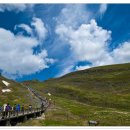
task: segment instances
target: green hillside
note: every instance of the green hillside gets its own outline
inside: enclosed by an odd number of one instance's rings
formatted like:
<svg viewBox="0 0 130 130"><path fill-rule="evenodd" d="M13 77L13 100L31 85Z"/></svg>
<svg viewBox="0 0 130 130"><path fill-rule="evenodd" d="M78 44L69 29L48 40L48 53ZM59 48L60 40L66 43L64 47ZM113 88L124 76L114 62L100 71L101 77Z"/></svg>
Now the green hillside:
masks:
<svg viewBox="0 0 130 130"><path fill-rule="evenodd" d="M45 114L45 120L36 119L30 120L26 122L18 125L23 126L88 126L87 120L98 120L100 126L130 126L130 64L111 65L109 66L104 66L92 68L86 70L74 72L66 75L62 77L48 80L43 82L36 80L23 82L28 84L28 85L36 90L40 95L45 96L50 99L52 104ZM33 95L29 92L27 88L16 82L12 80L7 79L1 76L0 77L0 106L8 102L12 105L19 103L22 105L24 104L28 105L31 104L34 106L39 106L39 100ZM5 85L2 83L2 79L10 83L9 87L12 91L9 93L2 93L1 91ZM51 96L47 95L51 92Z"/></svg>
<svg viewBox="0 0 130 130"><path fill-rule="evenodd" d="M19 104L27 106L30 104L31 104L36 107L39 105L39 100L33 95L31 95L33 94L29 92L27 88L23 86L19 83L16 82L12 80L10 80L1 76L0 77L0 106L1 106L6 103L10 103L10 105ZM8 87L11 91L11 92L2 93L2 89L5 88L6 88L6 87L2 82L2 80L6 81L11 84Z"/></svg>
<svg viewBox="0 0 130 130"><path fill-rule="evenodd" d="M52 99L52 108L50 108L46 114L46 121L41 121L35 120L26 122L26 123L22 125L51 125L51 126L55 125L60 126L58 125L64 126L73 125L71 126L80 125L88 125L87 122L89 120L99 120L101 126L115 126L130 125L130 63L125 64L120 64L116 65L104 66L92 68L86 70L74 72L66 75L60 78L52 79L48 80L44 82L34 81L25 81L30 84L30 86L34 88L42 95L47 96ZM48 92L52 94L51 98L47 94Z"/></svg>

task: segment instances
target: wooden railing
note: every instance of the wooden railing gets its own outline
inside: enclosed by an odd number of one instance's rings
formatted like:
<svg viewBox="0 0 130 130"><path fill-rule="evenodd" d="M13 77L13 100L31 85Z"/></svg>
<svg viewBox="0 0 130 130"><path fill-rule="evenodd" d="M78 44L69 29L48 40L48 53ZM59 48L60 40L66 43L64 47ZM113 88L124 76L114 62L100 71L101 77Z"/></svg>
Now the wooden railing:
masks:
<svg viewBox="0 0 130 130"><path fill-rule="evenodd" d="M7 111L0 112L0 120L3 120L4 119L17 117L27 115L39 112L43 112L45 109L46 108L41 109L43 108L35 108L31 109L28 109L20 111L11 111L5 112Z"/></svg>
<svg viewBox="0 0 130 130"><path fill-rule="evenodd" d="M43 108L38 108L26 109L19 111L12 111L12 110L7 112L5 111L0 112L0 120L3 120L17 117L27 115L29 115L40 112L44 112L49 106L49 102L47 102L44 106Z"/></svg>
<svg viewBox="0 0 130 130"><path fill-rule="evenodd" d="M50 103L47 99L39 95L36 91L29 87L27 87L31 92L35 94L35 96L39 98L40 99L42 104L43 104L43 107L38 108L34 108L30 109L31 108L25 109L24 107L24 110L18 111L12 111L12 110L7 112L5 111L0 112L0 126L3 125L7 125L7 127L10 123L8 122L15 120L13 119L17 120L21 118L18 117L22 117L26 118L24 117L28 118L27 117L29 118L29 116L34 116L32 117L39 116L44 112L45 112L48 107L49 107ZM5 122L4 124L1 122Z"/></svg>

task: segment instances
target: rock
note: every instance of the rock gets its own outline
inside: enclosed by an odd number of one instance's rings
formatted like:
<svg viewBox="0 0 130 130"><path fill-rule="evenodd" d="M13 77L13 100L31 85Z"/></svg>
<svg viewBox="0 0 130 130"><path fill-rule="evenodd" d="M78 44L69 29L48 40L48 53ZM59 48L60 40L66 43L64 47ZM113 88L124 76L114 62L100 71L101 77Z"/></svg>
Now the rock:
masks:
<svg viewBox="0 0 130 130"><path fill-rule="evenodd" d="M45 120L45 115L44 112L41 116L36 118L36 119L41 120Z"/></svg>

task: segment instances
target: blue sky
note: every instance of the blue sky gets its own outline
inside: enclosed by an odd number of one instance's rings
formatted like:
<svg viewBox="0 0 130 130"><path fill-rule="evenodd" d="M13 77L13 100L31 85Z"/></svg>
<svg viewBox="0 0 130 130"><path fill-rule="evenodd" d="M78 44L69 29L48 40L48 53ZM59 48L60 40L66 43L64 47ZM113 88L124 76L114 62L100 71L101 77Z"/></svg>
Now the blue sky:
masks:
<svg viewBox="0 0 130 130"><path fill-rule="evenodd" d="M28 80L37 79L42 81L51 78L58 77L71 72L85 69L93 67L98 66L113 64L126 63L130 62L130 23L129 25L130 19L130 4L4 4L0 4L0 60L0 70L3 76L20 81Z"/></svg>

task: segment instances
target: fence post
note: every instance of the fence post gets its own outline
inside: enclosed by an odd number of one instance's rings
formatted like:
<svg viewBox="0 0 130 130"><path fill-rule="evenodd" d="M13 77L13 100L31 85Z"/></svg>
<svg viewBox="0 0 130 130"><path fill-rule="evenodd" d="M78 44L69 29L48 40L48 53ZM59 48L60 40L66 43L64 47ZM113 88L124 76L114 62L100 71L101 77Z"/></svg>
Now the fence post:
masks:
<svg viewBox="0 0 130 130"><path fill-rule="evenodd" d="M22 115L24 115L24 109L20 112L22 112Z"/></svg>
<svg viewBox="0 0 130 130"><path fill-rule="evenodd" d="M27 108L27 110L27 115L29 112Z"/></svg>
<svg viewBox="0 0 130 130"><path fill-rule="evenodd" d="M3 120L6 116L5 111L3 111Z"/></svg>
<svg viewBox="0 0 130 130"><path fill-rule="evenodd" d="M8 111L9 117L10 120L11 111Z"/></svg>
<svg viewBox="0 0 130 130"><path fill-rule="evenodd" d="M15 110L13 110L13 116L15 116Z"/></svg>

